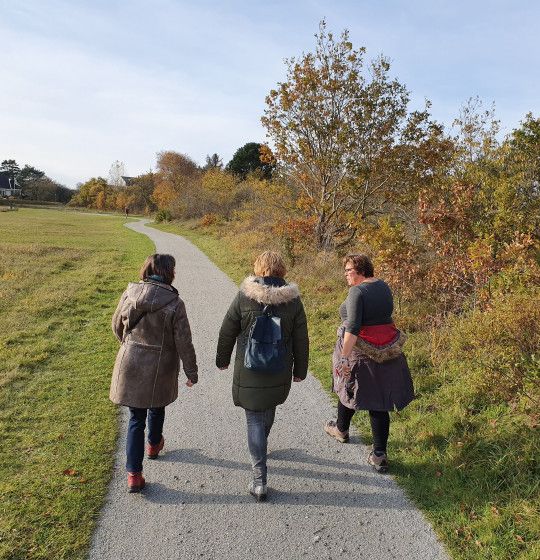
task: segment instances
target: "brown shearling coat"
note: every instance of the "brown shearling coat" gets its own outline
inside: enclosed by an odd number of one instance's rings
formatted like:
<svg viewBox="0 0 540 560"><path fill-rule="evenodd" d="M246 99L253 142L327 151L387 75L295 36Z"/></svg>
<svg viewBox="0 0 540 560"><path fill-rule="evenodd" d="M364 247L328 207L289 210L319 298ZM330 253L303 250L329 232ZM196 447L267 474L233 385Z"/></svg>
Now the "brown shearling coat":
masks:
<svg viewBox="0 0 540 560"><path fill-rule="evenodd" d="M198 371L195 353L192 341L190 327L184 304L175 288L167 284L153 281L145 281L137 283L130 283L121 298L112 319L112 329L121 344L114 367L110 392L110 400L116 404L140 408L164 407L177 399L178 393L178 377L181 361L186 375L194 384L198 381Z"/></svg>

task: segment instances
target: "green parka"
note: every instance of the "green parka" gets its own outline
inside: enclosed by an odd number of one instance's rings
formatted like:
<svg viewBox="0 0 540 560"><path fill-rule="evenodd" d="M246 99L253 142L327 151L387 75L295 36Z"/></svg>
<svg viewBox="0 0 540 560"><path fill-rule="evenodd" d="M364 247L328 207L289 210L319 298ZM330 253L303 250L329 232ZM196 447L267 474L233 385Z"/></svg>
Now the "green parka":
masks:
<svg viewBox="0 0 540 560"><path fill-rule="evenodd" d="M234 404L249 410L265 410L284 403L290 391L292 376L305 379L307 373L309 350L309 344L306 317L298 288L295 284L288 284L282 278L250 276L244 280L223 321L219 335L216 360L216 365L221 368L229 365L235 342L237 346L234 368L232 392ZM286 347L285 368L281 371L269 372L255 372L244 367L244 358L247 339L250 328L256 317L262 314L263 307L268 304L272 305L272 313L281 318L282 337Z"/></svg>

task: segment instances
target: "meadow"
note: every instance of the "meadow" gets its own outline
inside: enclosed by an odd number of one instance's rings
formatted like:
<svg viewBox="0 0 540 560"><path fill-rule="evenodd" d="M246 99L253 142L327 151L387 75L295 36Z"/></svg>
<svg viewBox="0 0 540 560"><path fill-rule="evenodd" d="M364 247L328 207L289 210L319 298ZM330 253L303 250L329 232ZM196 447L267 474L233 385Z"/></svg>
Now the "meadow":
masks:
<svg viewBox="0 0 540 560"><path fill-rule="evenodd" d="M84 559L112 471L117 434L117 409L107 401L110 375L117 347L109 322L119 295L152 248L151 241L123 227L124 218L51 210L22 209L0 213L0 416L0 559ZM540 556L540 517L539 356L540 290L525 283L523 290L514 290L495 300L490 309L474 310L448 319L442 324L422 329L415 317L419 310L406 303L398 308L396 322L410 333L406 348L418 397L404 412L392 414L391 457L392 473L430 521L452 555L458 560L537 560ZM311 350L310 369L328 390L330 386L329 355L334 342L338 306L347 294L337 255L315 252L296 262L287 277L300 284L309 319ZM226 228L177 222L157 227L188 237L237 283L251 271L252 258L260 249L252 232L243 236ZM356 426L366 443L371 442L366 415L357 414Z"/></svg>
<svg viewBox="0 0 540 560"><path fill-rule="evenodd" d="M12 560L85 558L97 517L104 500L113 465L117 434L117 410L108 400L108 389L117 343L110 329L110 320L119 296L153 246L149 240L123 227L124 219L117 216L100 216L57 210L20 209L0 214L0 426L0 559Z"/></svg>

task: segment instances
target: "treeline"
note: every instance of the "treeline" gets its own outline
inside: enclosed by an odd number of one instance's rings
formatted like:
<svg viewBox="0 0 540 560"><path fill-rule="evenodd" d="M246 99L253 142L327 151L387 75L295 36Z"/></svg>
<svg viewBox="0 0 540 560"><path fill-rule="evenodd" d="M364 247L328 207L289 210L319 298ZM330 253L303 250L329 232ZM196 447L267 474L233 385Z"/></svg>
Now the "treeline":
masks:
<svg viewBox="0 0 540 560"><path fill-rule="evenodd" d="M66 203L70 201L73 194L72 190L57 182L48 177L44 172L31 165L26 164L21 168L14 159L4 159L0 165L0 171L8 176L12 181L13 186L21 189L21 196L29 200Z"/></svg>
<svg viewBox="0 0 540 560"><path fill-rule="evenodd" d="M93 178L78 187L70 205L87 207L102 210L124 210L127 206L132 212L149 214L157 211L160 219L201 217L210 212L229 217L233 208L238 208L241 202L235 194L230 201L232 193L243 190L236 187L249 176L267 180L271 179L274 164L261 161L260 157L261 143L249 142L237 150L229 163L225 167L219 155L215 153L207 156L205 165L201 168L187 155L171 151L164 151L157 154L156 170L130 179L125 186L113 186L111 182L101 177Z"/></svg>
<svg viewBox="0 0 540 560"><path fill-rule="evenodd" d="M393 284L399 297L414 301L420 292L431 305L428 315L436 316L460 309L471 303L486 305L502 270L519 284L529 278L538 281L540 209L540 119L527 114L519 127L501 140L493 109L485 110L478 99L469 99L449 131L431 117L428 102L422 110L409 110L410 95L405 86L390 74L390 63L383 57L366 62L364 49L354 49L346 32L336 39L322 21L315 51L287 61L287 79L268 94L262 120L274 150L264 144L250 143L240 148L225 169L218 155L209 156L203 169L185 154L167 151L158 154L156 171L136 178L126 187L111 187L103 178L94 178L81 186L70 204L103 209L130 209L140 212L157 212L159 218L199 219L202 225L225 223L228 231L252 232L265 243L279 244L293 265L306 251L342 252L360 246L376 255L378 268Z"/></svg>

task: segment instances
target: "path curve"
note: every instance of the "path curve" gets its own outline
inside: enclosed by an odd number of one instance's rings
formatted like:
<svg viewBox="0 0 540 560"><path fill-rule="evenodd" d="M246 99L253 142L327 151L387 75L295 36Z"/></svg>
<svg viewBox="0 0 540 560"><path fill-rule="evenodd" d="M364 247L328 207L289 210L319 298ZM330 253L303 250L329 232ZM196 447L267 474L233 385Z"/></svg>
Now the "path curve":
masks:
<svg viewBox="0 0 540 560"><path fill-rule="evenodd" d="M367 448L353 435L352 444L342 445L323 434L322 423L336 413L330 399L311 374L303 383L294 383L288 401L278 408L275 424L269 439L269 502L256 504L246 492L250 476L243 410L233 406L231 394L231 370L219 372L213 364L220 323L237 290L236 285L193 245L182 237L146 227L147 219L125 225L149 237L155 243L157 252L173 254L178 264L175 284L186 304L200 367L200 383L190 390L181 384L179 399L167 408L165 427L166 451L157 461L145 460L144 472L149 486L140 494L127 494L125 485L124 456L126 413L121 414L121 433L111 485L92 543L89 560L130 560L209 559L232 560L373 558L449 560L431 527L390 477L374 473L365 463Z"/></svg>

